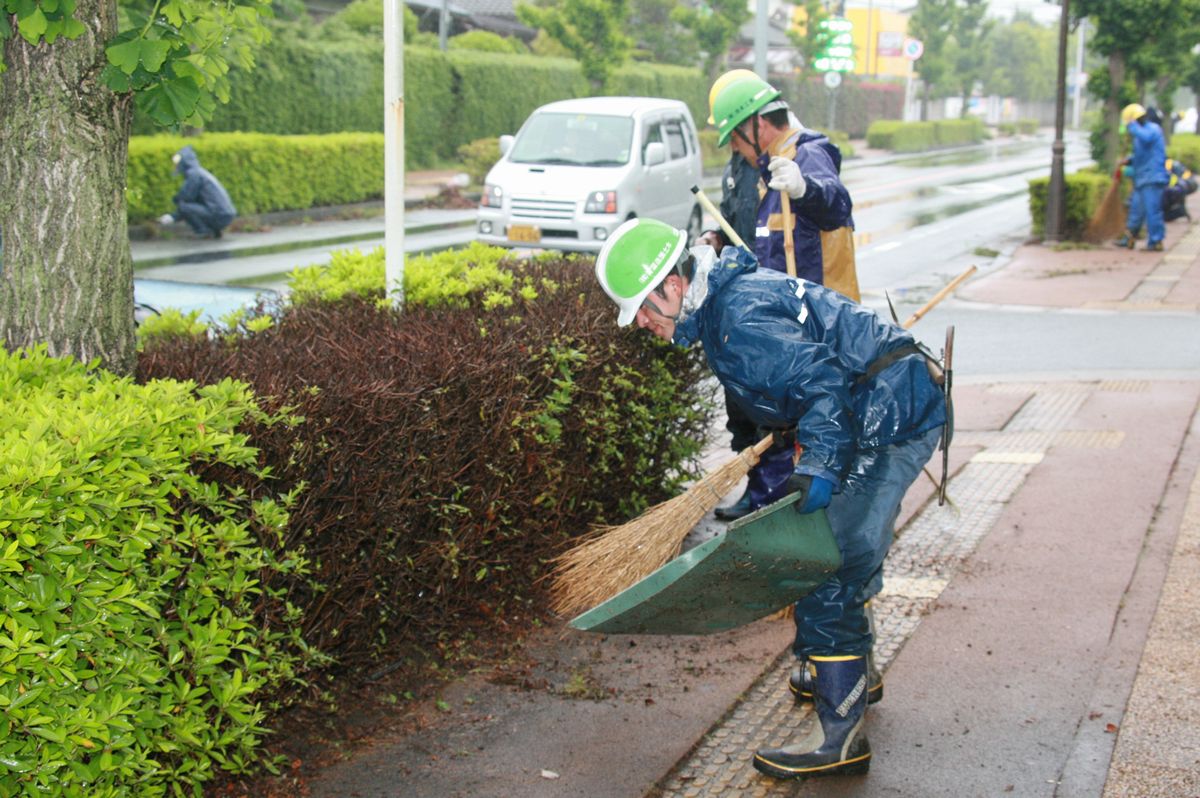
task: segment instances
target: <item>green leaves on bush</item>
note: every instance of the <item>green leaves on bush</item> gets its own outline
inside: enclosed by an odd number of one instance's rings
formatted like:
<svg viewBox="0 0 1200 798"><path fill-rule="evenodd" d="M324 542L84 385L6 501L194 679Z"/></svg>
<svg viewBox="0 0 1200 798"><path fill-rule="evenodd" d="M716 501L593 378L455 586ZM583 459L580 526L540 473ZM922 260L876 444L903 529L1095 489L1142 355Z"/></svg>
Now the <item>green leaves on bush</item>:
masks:
<svg viewBox="0 0 1200 798"><path fill-rule="evenodd" d="M551 254L535 259L510 259L505 249L477 246L407 262L407 300L403 313L382 305L383 253L341 253L333 267L293 274L293 304L262 334L230 340L158 340L139 356L139 374L213 381L229 376L248 381L269 402L292 406L305 421L287 429L253 429L254 443L283 486L306 485L289 524L289 540L300 540L320 569L312 581L294 580L288 595L305 610L304 638L348 668L374 668L403 651L439 659L467 627L506 636L518 635L537 608L546 560L595 523L616 523L673 493L692 472L708 426L708 398L697 387L705 372L699 355L615 326L615 310L591 274L591 260Z"/></svg>
<svg viewBox="0 0 1200 798"><path fill-rule="evenodd" d="M239 427L251 417L270 424L244 385L227 380L202 388L164 380L140 386L70 360L49 358L42 348L13 354L0 351L0 595L5 610L0 629L0 794L7 796L152 796L193 794L219 770L242 772L255 765L264 730L264 702L298 671L302 641L287 629L262 629L255 610L274 600L264 584L276 574L303 572L302 556L276 559L260 540L277 550L288 521L287 497L251 496L224 483L217 475L244 474L259 483L265 475Z"/></svg>
<svg viewBox="0 0 1200 798"><path fill-rule="evenodd" d="M942 120L927 122L906 122L890 119L873 121L867 131L868 147L898 152L919 152L937 148L977 143L984 140L985 132L981 120L971 118Z"/></svg>
<svg viewBox="0 0 1200 798"><path fill-rule="evenodd" d="M1112 181L1111 175L1091 170L1082 170L1065 176L1065 215L1063 229L1065 240L1081 241L1089 222L1102 201ZM1044 235L1049 178L1043 177L1029 180L1030 204L1033 236L1040 238Z"/></svg>

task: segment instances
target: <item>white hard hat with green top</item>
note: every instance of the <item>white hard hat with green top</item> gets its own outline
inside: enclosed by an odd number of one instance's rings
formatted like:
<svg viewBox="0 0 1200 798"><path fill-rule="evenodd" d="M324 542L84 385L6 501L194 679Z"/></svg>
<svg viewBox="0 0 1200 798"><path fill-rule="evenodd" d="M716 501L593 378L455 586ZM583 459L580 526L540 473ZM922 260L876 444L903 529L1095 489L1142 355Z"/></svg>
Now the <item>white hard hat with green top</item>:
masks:
<svg viewBox="0 0 1200 798"><path fill-rule="evenodd" d="M712 116L719 135L718 142L719 146L725 146L735 128L753 115L767 110L767 106L773 103L780 107L787 107L781 103L775 103L780 97L780 92L761 78L754 76L732 80L720 89L712 103Z"/></svg>
<svg viewBox="0 0 1200 798"><path fill-rule="evenodd" d="M658 220L636 218L628 220L618 227L604 244L596 260L596 276L603 289L619 308L618 326L627 326L632 322L646 297L671 271L686 250L687 233Z"/></svg>

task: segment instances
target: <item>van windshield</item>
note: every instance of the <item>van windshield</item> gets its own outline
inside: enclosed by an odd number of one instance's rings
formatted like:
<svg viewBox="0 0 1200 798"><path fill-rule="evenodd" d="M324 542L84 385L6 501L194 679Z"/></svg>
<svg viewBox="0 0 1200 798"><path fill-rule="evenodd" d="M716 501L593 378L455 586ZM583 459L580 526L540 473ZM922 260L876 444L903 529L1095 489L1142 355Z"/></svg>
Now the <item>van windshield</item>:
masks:
<svg viewBox="0 0 1200 798"><path fill-rule="evenodd" d="M511 151L510 160L519 163L560 164L587 166L613 166L626 164L630 158L633 127L633 120L628 117L589 114L539 113L531 117L518 135Z"/></svg>

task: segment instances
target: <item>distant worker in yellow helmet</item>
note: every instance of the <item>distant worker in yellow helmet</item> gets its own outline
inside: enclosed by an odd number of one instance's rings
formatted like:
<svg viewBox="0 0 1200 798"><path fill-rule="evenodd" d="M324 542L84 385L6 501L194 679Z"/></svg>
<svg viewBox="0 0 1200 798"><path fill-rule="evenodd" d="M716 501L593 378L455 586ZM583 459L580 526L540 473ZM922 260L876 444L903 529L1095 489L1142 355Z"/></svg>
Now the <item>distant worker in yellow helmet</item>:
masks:
<svg viewBox="0 0 1200 798"><path fill-rule="evenodd" d="M1166 169L1165 141L1161 127L1151 119L1143 105L1131 103L1121 111L1121 125L1132 141L1131 165L1133 182L1133 192L1126 224L1127 232L1116 244L1133 249L1137 233L1144 220L1147 228L1147 243L1145 249L1149 251L1162 251L1165 230L1162 206L1163 194L1169 182L1170 176Z"/></svg>
<svg viewBox="0 0 1200 798"><path fill-rule="evenodd" d="M775 174L789 162L795 167L788 179L803 190L788 198L795 219L792 233L797 276L829 287L856 301L859 297L854 261L850 196L839 180L841 153L823 134L803 128L776 91L751 70L735 69L720 76L709 91L710 123L718 126L721 146L731 144L732 154L723 176L720 212L766 268L786 272L780 192L767 190L767 184L777 182ZM774 484L772 458L770 452L751 473L746 491L735 503L717 509L715 515L722 520L735 520L757 509ZM740 451L758 440L756 427L726 395L727 423L733 451ZM719 251L729 242L721 231L707 231L702 239ZM741 122L750 135L735 130ZM741 119L733 123L729 114L737 114ZM735 106L734 97L745 101ZM778 473L785 471L781 462Z"/></svg>

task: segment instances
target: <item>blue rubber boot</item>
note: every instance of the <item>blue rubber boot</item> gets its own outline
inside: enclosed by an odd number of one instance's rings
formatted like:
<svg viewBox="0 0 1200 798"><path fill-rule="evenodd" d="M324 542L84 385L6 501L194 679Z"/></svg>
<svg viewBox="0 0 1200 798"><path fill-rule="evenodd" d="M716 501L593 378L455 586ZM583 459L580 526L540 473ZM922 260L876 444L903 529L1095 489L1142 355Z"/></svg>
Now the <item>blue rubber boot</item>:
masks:
<svg viewBox="0 0 1200 798"><path fill-rule="evenodd" d="M793 668L789 677L788 687L798 705L812 701L815 680L814 671L807 659L800 659ZM868 688L868 704L875 704L883 698L883 683L881 674L874 664L873 655L867 655Z"/></svg>
<svg viewBox="0 0 1200 798"><path fill-rule="evenodd" d="M867 666L865 656L813 656L808 661L816 673L814 701L817 720L808 736L795 744L759 750L753 760L754 767L764 774L781 779L826 775L859 775L868 773L871 753L864 727L867 704Z"/></svg>
<svg viewBox="0 0 1200 798"><path fill-rule="evenodd" d="M807 658L800 657L790 673L788 685L797 705L812 701L815 679L813 670L809 665ZM868 696L868 704L875 704L883 698L883 686L882 675L874 663L873 649L867 656ZM872 641L876 640L876 626L872 603L868 600L864 606Z"/></svg>

